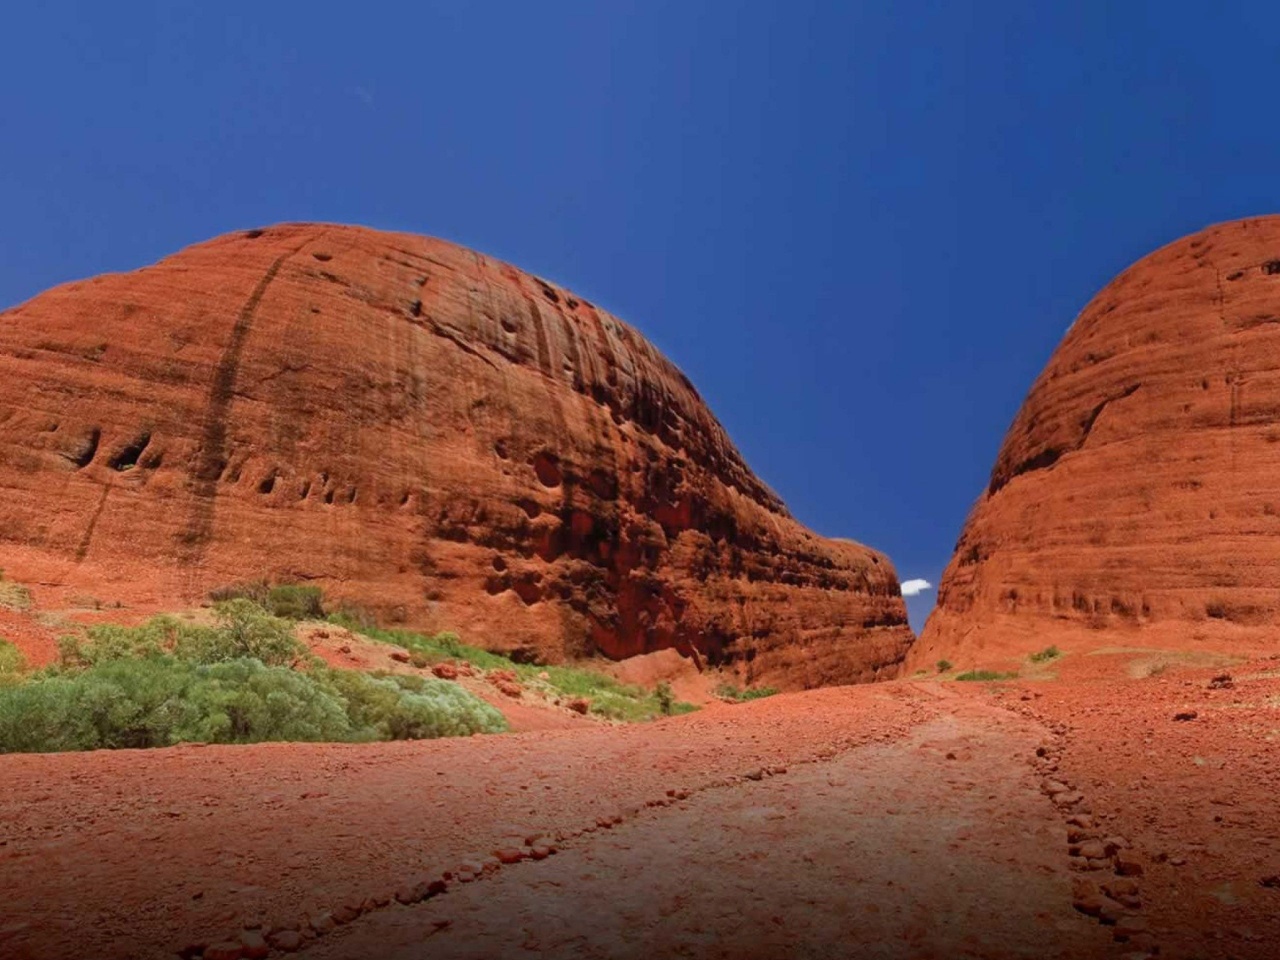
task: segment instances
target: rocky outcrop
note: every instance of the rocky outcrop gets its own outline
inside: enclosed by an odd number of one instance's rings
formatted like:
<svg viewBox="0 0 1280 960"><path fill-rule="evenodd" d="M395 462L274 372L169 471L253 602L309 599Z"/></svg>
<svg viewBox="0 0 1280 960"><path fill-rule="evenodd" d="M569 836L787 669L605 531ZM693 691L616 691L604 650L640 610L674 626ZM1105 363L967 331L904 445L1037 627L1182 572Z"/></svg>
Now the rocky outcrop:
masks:
<svg viewBox="0 0 1280 960"><path fill-rule="evenodd" d="M216 238L140 271L64 285L0 315L0 551L4 565L36 582L142 605L203 598L214 587L249 578L313 582L390 620L461 632L468 641L544 661L594 651L615 658L671 647L714 663L739 664L751 678L793 687L891 676L911 640L894 569L884 556L852 542L823 539L803 528L746 465L687 379L632 328L562 288L445 241L340 226L285 225Z"/></svg>
<svg viewBox="0 0 1280 960"><path fill-rule="evenodd" d="M1280 217L1221 224L1173 243L1133 265L1096 296L1079 316L1041 374L1005 437L987 488L971 512L940 586L937 606L911 656L911 667L927 668L942 657L960 666L1025 655L1050 645L1076 650L1128 644L1201 649L1275 645L1274 630L1280 611L1280 487Z"/></svg>

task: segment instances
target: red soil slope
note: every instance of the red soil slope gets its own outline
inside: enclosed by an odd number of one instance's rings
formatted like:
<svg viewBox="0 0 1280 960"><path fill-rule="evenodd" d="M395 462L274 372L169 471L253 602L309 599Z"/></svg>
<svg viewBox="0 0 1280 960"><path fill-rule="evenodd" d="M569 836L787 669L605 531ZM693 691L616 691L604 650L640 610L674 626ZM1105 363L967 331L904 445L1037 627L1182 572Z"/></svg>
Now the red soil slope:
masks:
<svg viewBox="0 0 1280 960"><path fill-rule="evenodd" d="M822 539L801 526L744 462L688 380L632 328L560 287L444 241L342 226L288 225L230 235L198 245L143 270L64 285L0 315L0 562L21 581L143 607L188 604L218 585L253 577L322 583L331 594L426 628L460 630L468 641L551 660L587 651L618 658L666 648L745 668L749 679L796 687L892 676L912 638L893 567L883 555L852 542Z"/></svg>
<svg viewBox="0 0 1280 960"><path fill-rule="evenodd" d="M941 657L962 666L1019 657L1052 644L1076 650L1136 643L1174 648L1275 649L1274 626L1280 611L1280 495L1275 481L1280 472L1280 217L1226 223L1184 238L1137 262L1098 294L1079 316L1037 380L1007 434L986 490L973 508L941 583L938 604L910 658L912 668L928 668Z"/></svg>

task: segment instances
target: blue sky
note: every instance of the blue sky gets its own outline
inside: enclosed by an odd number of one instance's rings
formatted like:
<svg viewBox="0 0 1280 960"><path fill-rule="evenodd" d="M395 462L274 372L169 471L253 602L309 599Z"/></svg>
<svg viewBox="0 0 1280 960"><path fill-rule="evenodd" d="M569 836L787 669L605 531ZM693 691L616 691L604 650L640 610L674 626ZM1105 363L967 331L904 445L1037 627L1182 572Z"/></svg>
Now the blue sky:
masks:
<svg viewBox="0 0 1280 960"><path fill-rule="evenodd" d="M818 532L861 539L890 553L902 578L937 579L1025 391L1080 308L1112 275L1149 250L1208 223L1280 209L1280 126L1275 121L1280 39L1275 5L1152 3L667 2L313 3L31 3L8 10L0 51L0 304L16 303L61 280L139 266L216 233L284 220L330 220L421 232L462 242L568 285L636 325L690 375L755 469ZM917 629L933 600L929 590L908 603Z"/></svg>

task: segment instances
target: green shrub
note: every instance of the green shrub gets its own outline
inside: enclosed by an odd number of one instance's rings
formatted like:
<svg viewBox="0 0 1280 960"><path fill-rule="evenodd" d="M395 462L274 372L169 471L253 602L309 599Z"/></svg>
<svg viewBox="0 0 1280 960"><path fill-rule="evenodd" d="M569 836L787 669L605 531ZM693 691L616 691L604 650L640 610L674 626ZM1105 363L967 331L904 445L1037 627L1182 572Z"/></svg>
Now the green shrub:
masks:
<svg viewBox="0 0 1280 960"><path fill-rule="evenodd" d="M21 651L7 640L0 638L0 684L12 683L17 682L26 668L26 661Z"/></svg>
<svg viewBox="0 0 1280 960"><path fill-rule="evenodd" d="M1040 663L1049 662L1056 659L1062 655L1057 646L1050 646L1041 651L1031 654L1029 658L1032 663Z"/></svg>
<svg viewBox="0 0 1280 960"><path fill-rule="evenodd" d="M265 608L268 603L271 587L265 579L238 582L214 589L209 595L210 599L216 603L236 599L247 599Z"/></svg>
<svg viewBox="0 0 1280 960"><path fill-rule="evenodd" d="M275 586L270 589L265 606L275 616L293 620L311 620L324 618L323 595L321 587L285 584Z"/></svg>
<svg viewBox="0 0 1280 960"><path fill-rule="evenodd" d="M955 679L959 681L995 681L1013 679L1017 678L1017 672L1004 673L988 670L971 670L957 675Z"/></svg>
<svg viewBox="0 0 1280 960"><path fill-rule="evenodd" d="M260 579L252 581L243 581L215 589L208 596L217 604L239 599L248 600L275 616L291 620L324 619L323 590L316 586L292 584L271 585L268 581Z"/></svg>
<svg viewBox="0 0 1280 960"><path fill-rule="evenodd" d="M668 682L662 681L657 686L655 690L655 696L662 714L670 716L672 713L675 701L672 689Z"/></svg>
<svg viewBox="0 0 1280 960"><path fill-rule="evenodd" d="M940 659L936 665L938 673L944 673L951 670L953 666L951 662L945 659Z"/></svg>
<svg viewBox="0 0 1280 960"><path fill-rule="evenodd" d="M313 676L278 666L271 667L253 659L236 659L193 668L194 676L184 698L190 714L173 730L170 742L247 743L269 741L343 741L369 739L352 720L340 695Z"/></svg>
<svg viewBox="0 0 1280 960"><path fill-rule="evenodd" d="M719 686L716 691L718 696L738 702L746 702L775 695L779 692L776 688L768 687L748 687L740 689L734 685L726 683Z"/></svg>
<svg viewBox="0 0 1280 960"><path fill-rule="evenodd" d="M295 664L306 658L306 647L294 637L291 622L271 615L249 599L239 598L215 604L215 626L191 625L171 616L157 616L139 626L98 625L88 628L85 638L63 637L59 642L61 664L67 668L84 668L121 660L155 659L169 656L194 664L209 664L244 658L256 659L270 666Z"/></svg>
<svg viewBox="0 0 1280 960"><path fill-rule="evenodd" d="M81 670L47 673L16 685L0 686L0 752L34 752L164 746L181 742L248 743L267 741L355 741L423 738L503 731L507 725L498 711L457 685L432 678L376 678L360 673L325 669L303 672L246 658L201 664L160 655L134 659L104 660Z"/></svg>
<svg viewBox="0 0 1280 960"><path fill-rule="evenodd" d="M248 599L235 599L215 604L216 628L187 627L179 632L174 650L178 658L205 664L243 658L253 658L270 666L296 663L306 657L306 647L294 637L292 623L282 618L273 616Z"/></svg>

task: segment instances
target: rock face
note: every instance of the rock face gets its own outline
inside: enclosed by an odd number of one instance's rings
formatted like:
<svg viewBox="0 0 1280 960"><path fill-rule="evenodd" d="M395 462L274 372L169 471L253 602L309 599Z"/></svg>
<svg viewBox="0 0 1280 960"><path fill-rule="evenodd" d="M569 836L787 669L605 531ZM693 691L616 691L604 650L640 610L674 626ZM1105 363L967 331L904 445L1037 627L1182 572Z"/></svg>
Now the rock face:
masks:
<svg viewBox="0 0 1280 960"><path fill-rule="evenodd" d="M1077 649L1133 644L1190 649L1273 646L1280 606L1280 267L1280 217L1221 224L1176 242L1134 264L1097 295L1079 316L1037 380L1006 436L986 490L972 510L940 586L938 604L910 658L914 670L944 657L959 666L1024 655L1052 644Z"/></svg>
<svg viewBox="0 0 1280 960"><path fill-rule="evenodd" d="M633 329L562 288L445 241L338 226L285 225L217 238L137 272L64 285L0 315L0 563L32 582L140 605L199 600L220 585L254 578L321 583L330 595L427 629L456 629L470 642L547 660L594 651L616 658L672 647L786 687L892 676L912 639L894 570L884 556L852 542L822 539L801 526L746 465L688 380Z"/></svg>

